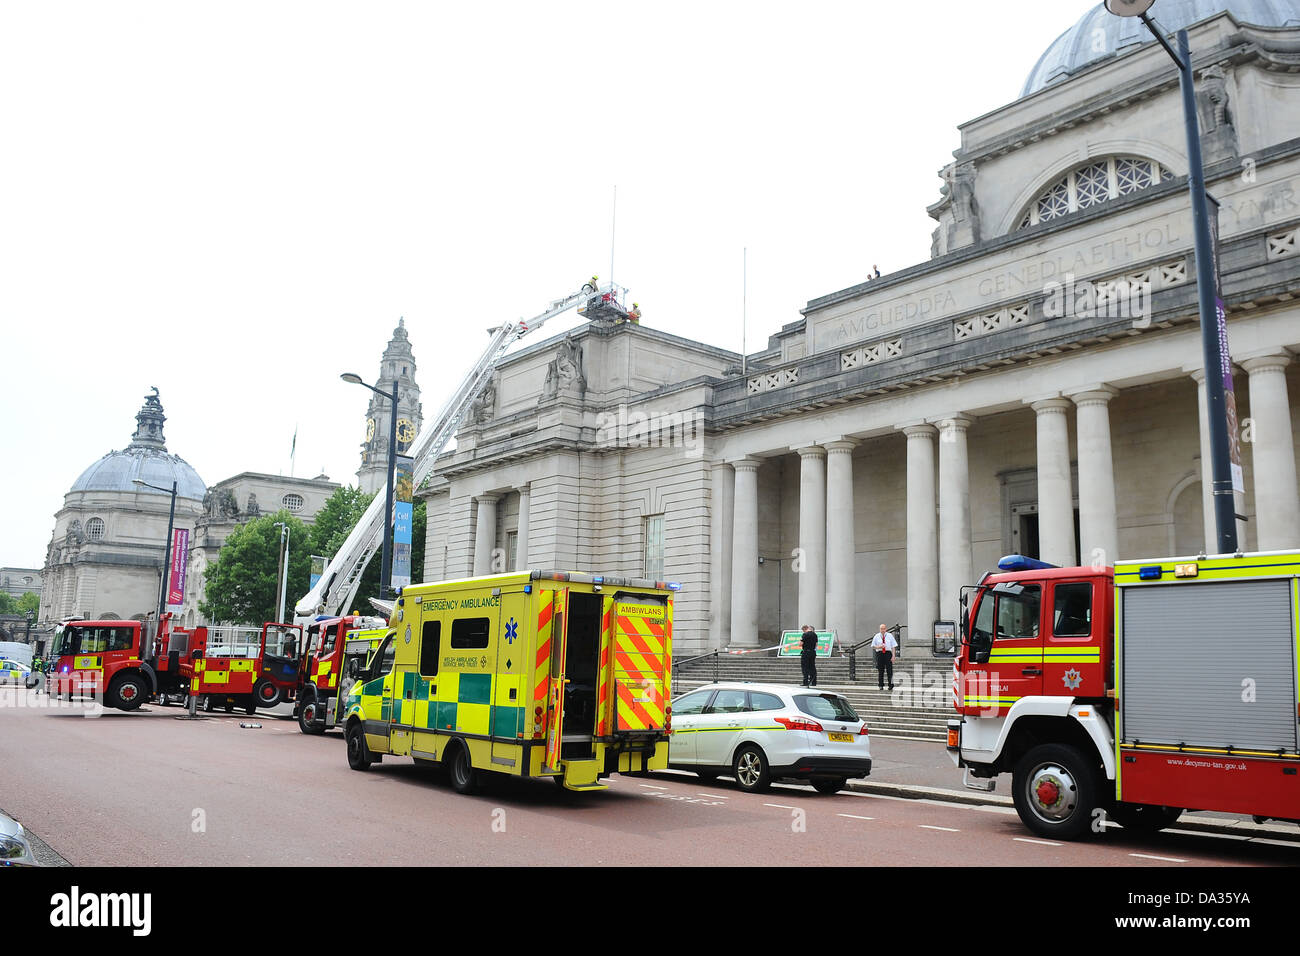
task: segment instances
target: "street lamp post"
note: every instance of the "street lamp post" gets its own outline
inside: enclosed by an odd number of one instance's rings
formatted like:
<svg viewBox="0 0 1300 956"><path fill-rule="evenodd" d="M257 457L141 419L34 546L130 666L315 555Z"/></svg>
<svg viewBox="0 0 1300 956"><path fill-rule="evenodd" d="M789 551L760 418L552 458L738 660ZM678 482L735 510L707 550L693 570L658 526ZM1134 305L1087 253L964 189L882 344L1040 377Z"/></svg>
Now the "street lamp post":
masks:
<svg viewBox="0 0 1300 956"><path fill-rule="evenodd" d="M134 479L132 483L166 493L169 492L171 496L169 518L160 588L157 625L160 629L165 608L170 567L176 496L178 484L174 480L170 489L150 484L138 478Z"/></svg>
<svg viewBox="0 0 1300 956"><path fill-rule="evenodd" d="M381 556L381 569L380 598L387 598L390 593L391 571L390 563L392 547L393 525L393 505L396 453L396 426L398 411L398 382L395 378L392 383L392 393L387 393L366 383L355 373L342 373L340 377L345 382L361 385L391 401L390 430L388 449L388 459L384 532Z"/></svg>
<svg viewBox="0 0 1300 956"><path fill-rule="evenodd" d="M1225 319L1219 314L1211 232L1195 98L1194 79L1187 31L1183 28L1176 33L1177 53L1170 45L1162 32L1146 13L1156 0L1105 0L1105 7L1112 14L1123 17L1139 17L1177 66L1179 71L1189 168L1188 185L1192 209L1200 323L1209 421L1212 492L1217 532L1217 551L1226 554L1235 553L1238 548L1230 443L1228 431L1224 344L1221 326Z"/></svg>

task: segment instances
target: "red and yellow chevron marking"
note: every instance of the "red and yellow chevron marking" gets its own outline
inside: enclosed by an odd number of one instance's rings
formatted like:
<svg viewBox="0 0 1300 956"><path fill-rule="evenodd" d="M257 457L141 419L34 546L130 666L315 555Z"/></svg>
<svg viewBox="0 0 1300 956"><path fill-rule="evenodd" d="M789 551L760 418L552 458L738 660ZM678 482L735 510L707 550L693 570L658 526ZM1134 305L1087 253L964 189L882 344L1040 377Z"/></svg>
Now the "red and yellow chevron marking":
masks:
<svg viewBox="0 0 1300 956"><path fill-rule="evenodd" d="M537 645L534 672L533 714L534 718L533 737L538 738L543 736L547 706L554 609L553 592L544 591L539 593L539 605L537 625ZM541 722L536 719L536 706L543 708Z"/></svg>
<svg viewBox="0 0 1300 956"><path fill-rule="evenodd" d="M620 612L617 617L614 656L617 687L616 730L638 730L662 728L664 724L665 696L667 681L665 656L669 641L666 620L658 620L636 614L626 615Z"/></svg>
<svg viewBox="0 0 1300 956"><path fill-rule="evenodd" d="M612 627L613 617L613 597L606 597L603 604L601 635L601 656L598 674L598 701L597 712L599 716L596 735L602 737L609 733L609 688L612 677L609 667L611 648L613 637Z"/></svg>
<svg viewBox="0 0 1300 956"><path fill-rule="evenodd" d="M665 702L672 699L671 687L672 669L671 665L672 659L672 628L674 616L674 604L673 599L670 595L667 600L667 608L665 624L665 651L663 660L665 665L664 694Z"/></svg>

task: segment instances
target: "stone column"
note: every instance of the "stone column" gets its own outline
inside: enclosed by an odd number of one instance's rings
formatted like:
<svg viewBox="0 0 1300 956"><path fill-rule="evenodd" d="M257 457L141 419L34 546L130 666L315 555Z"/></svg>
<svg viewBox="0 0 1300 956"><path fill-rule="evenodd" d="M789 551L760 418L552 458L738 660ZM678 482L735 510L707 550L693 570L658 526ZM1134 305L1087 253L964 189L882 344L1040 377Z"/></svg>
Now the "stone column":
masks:
<svg viewBox="0 0 1300 956"><path fill-rule="evenodd" d="M1097 388L1075 393L1070 396L1077 408L1077 454L1080 516L1080 560L1086 565L1113 566L1118 556L1117 509L1108 403L1119 391L1103 384Z"/></svg>
<svg viewBox="0 0 1300 956"><path fill-rule="evenodd" d="M495 494L484 494L476 497L478 508L475 537L473 575L477 576L492 574L492 552L496 546L497 506L500 496Z"/></svg>
<svg viewBox="0 0 1300 956"><path fill-rule="evenodd" d="M1213 490L1212 451L1209 423L1209 405L1204 370L1200 368L1185 369L1198 385L1198 414L1199 426L1204 540L1203 549L1206 554L1216 553L1218 539ZM1238 549L1245 550L1247 529L1246 521L1237 520ZM1234 491L1234 514L1245 514L1244 491ZM1258 501L1255 508L1259 514Z"/></svg>
<svg viewBox="0 0 1300 956"><path fill-rule="evenodd" d="M973 583L973 573L967 432L972 420L959 415L939 420L939 598L940 618L957 622L960 609L960 587Z"/></svg>
<svg viewBox="0 0 1300 956"><path fill-rule="evenodd" d="M930 424L915 424L902 427L907 439L907 625L906 644L910 646L929 646L933 621L937 619L939 610L935 466L935 437L938 431Z"/></svg>
<svg viewBox="0 0 1300 956"><path fill-rule="evenodd" d="M730 464L719 462L712 465L712 489L710 543L710 576L711 588L710 647L714 649L725 647L729 643L731 628L732 578L732 562L735 474Z"/></svg>
<svg viewBox="0 0 1300 956"><path fill-rule="evenodd" d="M758 647L758 612L757 589L758 557L758 476L759 460L747 458L735 462L732 567L732 600L730 646L745 647Z"/></svg>
<svg viewBox="0 0 1300 956"><path fill-rule="evenodd" d="M1290 360L1289 356L1279 353L1244 360L1241 365L1249 374L1250 411L1253 422L1253 439L1249 444L1252 459L1258 551L1300 548L1300 501L1297 497L1297 473L1289 401L1284 371ZM1245 550L1245 544L1242 539L1238 549Z"/></svg>
<svg viewBox="0 0 1300 956"><path fill-rule="evenodd" d="M799 547L801 552L800 560L791 565L797 569L802 563L802 571L798 571L798 625L810 624L818 629L826 628L826 543L827 537L826 450L819 446L808 446L797 449L800 459Z"/></svg>
<svg viewBox="0 0 1300 956"><path fill-rule="evenodd" d="M853 440L838 440L824 444L827 454L826 561L826 628L836 631L841 644L857 642L856 609L853 466L851 454L858 443Z"/></svg>
<svg viewBox="0 0 1300 956"><path fill-rule="evenodd" d="M1040 560L1059 566L1074 566L1076 559L1072 488L1066 412L1071 404L1067 399L1053 398L1031 403L1037 417L1037 485L1040 547Z"/></svg>
<svg viewBox="0 0 1300 956"><path fill-rule="evenodd" d="M530 485L524 485L519 490L519 510L516 540L516 558L514 570L519 571L528 570L528 546L531 490Z"/></svg>

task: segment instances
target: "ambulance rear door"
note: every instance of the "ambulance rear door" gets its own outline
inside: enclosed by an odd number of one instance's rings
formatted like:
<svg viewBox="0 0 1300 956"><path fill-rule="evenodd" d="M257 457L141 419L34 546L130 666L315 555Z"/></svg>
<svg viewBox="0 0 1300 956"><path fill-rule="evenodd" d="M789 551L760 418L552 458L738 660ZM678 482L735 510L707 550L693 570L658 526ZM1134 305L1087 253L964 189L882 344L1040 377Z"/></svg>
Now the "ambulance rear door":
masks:
<svg viewBox="0 0 1300 956"><path fill-rule="evenodd" d="M613 731L617 735L655 734L664 730L670 678L669 670L671 634L669 598L664 595L622 592L615 596L614 612L613 667L615 702Z"/></svg>

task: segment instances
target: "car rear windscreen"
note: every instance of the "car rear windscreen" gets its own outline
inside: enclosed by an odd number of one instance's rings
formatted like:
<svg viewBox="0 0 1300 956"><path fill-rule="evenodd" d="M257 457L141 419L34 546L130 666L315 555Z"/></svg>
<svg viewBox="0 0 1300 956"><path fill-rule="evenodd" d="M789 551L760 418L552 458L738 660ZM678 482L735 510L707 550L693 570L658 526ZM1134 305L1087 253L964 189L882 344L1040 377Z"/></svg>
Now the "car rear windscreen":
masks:
<svg viewBox="0 0 1300 956"><path fill-rule="evenodd" d="M816 718L855 721L861 720L845 698L835 695L797 695L793 698L800 711Z"/></svg>

